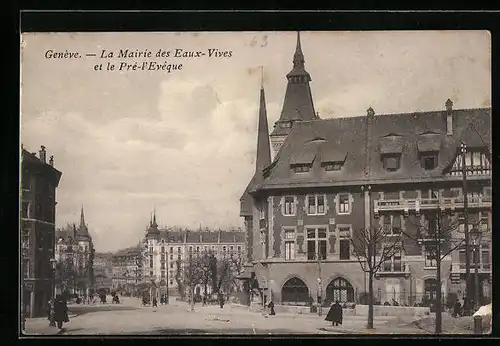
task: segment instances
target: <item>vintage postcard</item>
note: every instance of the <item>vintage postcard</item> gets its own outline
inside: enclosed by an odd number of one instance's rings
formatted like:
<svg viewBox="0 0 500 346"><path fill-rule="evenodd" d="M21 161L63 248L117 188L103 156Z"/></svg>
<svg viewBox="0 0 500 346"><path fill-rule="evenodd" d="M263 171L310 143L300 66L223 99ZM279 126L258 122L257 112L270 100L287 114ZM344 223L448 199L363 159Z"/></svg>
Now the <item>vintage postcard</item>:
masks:
<svg viewBox="0 0 500 346"><path fill-rule="evenodd" d="M488 31L277 31L273 32L79 32L25 33L21 35L20 193L20 282L19 323L23 335L218 335L241 334L273 335L310 334L486 334L491 332L492 267L491 38Z"/></svg>

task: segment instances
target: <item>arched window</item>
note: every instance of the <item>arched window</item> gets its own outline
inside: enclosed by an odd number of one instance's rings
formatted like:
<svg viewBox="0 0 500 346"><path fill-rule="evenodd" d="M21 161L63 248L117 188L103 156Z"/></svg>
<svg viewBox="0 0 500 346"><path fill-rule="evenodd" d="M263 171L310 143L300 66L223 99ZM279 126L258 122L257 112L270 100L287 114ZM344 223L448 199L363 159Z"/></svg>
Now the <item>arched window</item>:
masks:
<svg viewBox="0 0 500 346"><path fill-rule="evenodd" d="M309 297L309 290L306 284L299 278L293 277L286 282L283 286L281 292L281 299L283 304L296 305L304 305L308 303Z"/></svg>
<svg viewBox="0 0 500 346"><path fill-rule="evenodd" d="M342 302L354 302L355 300L354 294L354 290L351 284L345 279L340 277L335 279L330 282L326 289L326 300L333 302L337 301Z"/></svg>
<svg viewBox="0 0 500 346"><path fill-rule="evenodd" d="M435 302L437 291L438 284L437 279L433 278L429 278L431 279L426 279L424 283L424 294L423 305L426 306L430 306L431 303L435 305Z"/></svg>

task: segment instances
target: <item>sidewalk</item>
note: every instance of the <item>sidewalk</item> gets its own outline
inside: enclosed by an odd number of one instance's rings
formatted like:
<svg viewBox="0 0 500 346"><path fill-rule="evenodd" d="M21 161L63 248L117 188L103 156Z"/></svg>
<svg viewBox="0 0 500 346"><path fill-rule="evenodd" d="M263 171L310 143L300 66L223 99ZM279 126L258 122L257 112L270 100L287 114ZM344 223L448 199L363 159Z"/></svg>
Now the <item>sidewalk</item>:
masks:
<svg viewBox="0 0 500 346"><path fill-rule="evenodd" d="M25 329L22 333L23 336L42 335L56 335L60 334L64 331L57 328L53 326L49 326L49 322L47 318L43 317L38 318L32 318L26 319L25 324Z"/></svg>

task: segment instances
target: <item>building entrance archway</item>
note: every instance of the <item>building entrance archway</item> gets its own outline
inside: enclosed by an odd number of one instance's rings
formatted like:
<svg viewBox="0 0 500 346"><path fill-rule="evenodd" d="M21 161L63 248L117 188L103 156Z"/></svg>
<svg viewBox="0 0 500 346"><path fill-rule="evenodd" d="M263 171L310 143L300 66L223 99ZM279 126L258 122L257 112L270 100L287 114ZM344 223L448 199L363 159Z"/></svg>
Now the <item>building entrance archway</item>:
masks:
<svg viewBox="0 0 500 346"><path fill-rule="evenodd" d="M354 302L355 300L354 293L354 289L350 282L342 277L338 277L329 283L326 289L326 301L333 302L338 301L343 303L348 302Z"/></svg>
<svg viewBox="0 0 500 346"><path fill-rule="evenodd" d="M283 304L294 305L300 305L307 304L309 297L309 290L306 284L300 279L296 277L293 277L286 281L281 290L281 299Z"/></svg>

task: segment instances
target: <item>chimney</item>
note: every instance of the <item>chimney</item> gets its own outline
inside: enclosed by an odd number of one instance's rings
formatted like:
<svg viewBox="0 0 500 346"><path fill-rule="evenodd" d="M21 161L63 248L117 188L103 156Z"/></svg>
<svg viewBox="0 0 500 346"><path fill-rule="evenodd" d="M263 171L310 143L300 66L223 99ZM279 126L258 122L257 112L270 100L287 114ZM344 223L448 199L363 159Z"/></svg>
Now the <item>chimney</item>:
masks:
<svg viewBox="0 0 500 346"><path fill-rule="evenodd" d="M46 153L45 146L42 145L40 150L39 153L40 160L44 163L46 163Z"/></svg>
<svg viewBox="0 0 500 346"><path fill-rule="evenodd" d="M49 164L52 166L54 166L54 157L52 154L50 157Z"/></svg>
<svg viewBox="0 0 500 346"><path fill-rule="evenodd" d="M453 106L453 101L452 103L451 99L448 99L445 104L447 115L447 121L446 125L447 131L447 135L453 135L453 118L452 114Z"/></svg>

